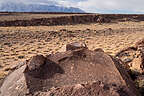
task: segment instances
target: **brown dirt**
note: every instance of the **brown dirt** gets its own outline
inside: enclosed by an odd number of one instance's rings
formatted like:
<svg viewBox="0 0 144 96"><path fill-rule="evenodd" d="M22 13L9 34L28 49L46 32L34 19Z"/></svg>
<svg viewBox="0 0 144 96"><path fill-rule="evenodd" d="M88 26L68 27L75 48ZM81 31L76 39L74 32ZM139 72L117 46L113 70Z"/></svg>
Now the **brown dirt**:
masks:
<svg viewBox="0 0 144 96"><path fill-rule="evenodd" d="M54 53L59 50L66 44L70 43L71 42L82 41L86 43L89 48L93 50L97 48L101 48L105 50L104 51L113 55L122 49L126 47L134 45L139 40L144 37L143 32L144 23L143 21L141 22L121 22L115 23L101 24L83 24L75 25L55 26L43 26L15 27L1 27L0 32L0 63L1 67L0 72L4 74L0 75L1 78L11 70L11 66L17 62L25 60L37 54L41 54L45 55L50 53L52 52Z"/></svg>
<svg viewBox="0 0 144 96"><path fill-rule="evenodd" d="M65 50L63 46L71 42L76 42L81 41L86 43L88 48L91 50L93 50L97 48L102 48L105 52L114 56L115 54L124 48L131 46L132 46L138 41L144 38L144 26L143 15L137 16L132 14L130 19L129 15L122 16L124 15L102 15L102 17L109 16L110 20L117 20L107 23L103 23L106 19L102 19L99 21L94 22L91 18L87 20L90 22L86 22L88 17L86 15L82 15L84 18L77 21L77 19L81 17L78 13L77 17L73 16L75 14L67 14L67 16L64 14L53 14L49 15L33 14L30 15L26 14L21 15L16 13L15 15L4 14L0 16L1 20L0 19L1 25L2 23L0 30L0 79L2 79L12 71L16 69L18 64L20 66L24 64L17 63L27 60L33 56L37 54L41 54L45 56L46 55L52 53L56 53L57 51L61 51ZM56 26L37 26L40 25L45 25L48 23L44 23L40 24L42 19L42 22L51 18L54 20L50 25L58 25ZM74 23L73 19L70 18L74 17L77 18L75 23ZM69 24L77 24L78 25L66 25L64 24L68 24L70 23L68 22L73 22ZM22 27L22 24L26 24L27 27ZM62 22L66 17L66 22ZM85 24L78 24L79 23L87 23ZM10 26L8 27L1 27L3 26ZM90 18L92 14L89 14ZM17 24L17 21L21 23ZM33 26L28 26L27 24L31 25ZM63 19L58 19L62 17ZM58 20L58 23L55 22ZM22 20L20 19L18 18L22 18ZM36 20L36 23L32 23L35 22ZM33 18L34 20L31 19ZM24 22L26 21L27 23ZM95 23L98 22L100 23ZM14 24L15 26L12 25Z"/></svg>

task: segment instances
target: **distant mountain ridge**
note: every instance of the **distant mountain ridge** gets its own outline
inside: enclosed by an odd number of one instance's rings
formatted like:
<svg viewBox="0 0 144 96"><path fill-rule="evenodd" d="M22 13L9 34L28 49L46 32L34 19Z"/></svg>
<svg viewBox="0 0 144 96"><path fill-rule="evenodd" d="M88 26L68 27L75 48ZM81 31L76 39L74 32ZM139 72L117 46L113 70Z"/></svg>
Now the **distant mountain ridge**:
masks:
<svg viewBox="0 0 144 96"><path fill-rule="evenodd" d="M71 12L75 13L73 12L80 13L86 13L84 11L78 8L71 7L67 7L56 5L48 5L44 4L46 5L42 4L29 4L17 3L7 2L9 3L5 3L1 4L0 9L0 11L5 12L3 11L12 12Z"/></svg>

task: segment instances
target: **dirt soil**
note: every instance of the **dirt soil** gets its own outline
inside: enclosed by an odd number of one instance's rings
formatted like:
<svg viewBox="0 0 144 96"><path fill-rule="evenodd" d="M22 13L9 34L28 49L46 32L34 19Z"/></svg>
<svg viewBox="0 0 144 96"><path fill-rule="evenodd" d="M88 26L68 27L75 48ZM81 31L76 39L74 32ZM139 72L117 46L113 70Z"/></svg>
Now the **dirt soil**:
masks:
<svg viewBox="0 0 144 96"><path fill-rule="evenodd" d="M134 45L135 43L136 42L143 38L144 38L144 21L135 22L133 21L127 21L125 22L105 23L101 24L97 23L84 24L70 25L47 26L31 26L23 27L19 26L15 27L0 27L0 77L1 79L5 77L8 73L12 71L18 63L19 62L26 60L37 54L41 54L46 55L50 53L54 53L57 51L62 51L64 50L63 46L66 44L77 41L81 41L85 42L90 50L93 50L97 48L102 48L106 52L114 56L117 52L126 47Z"/></svg>

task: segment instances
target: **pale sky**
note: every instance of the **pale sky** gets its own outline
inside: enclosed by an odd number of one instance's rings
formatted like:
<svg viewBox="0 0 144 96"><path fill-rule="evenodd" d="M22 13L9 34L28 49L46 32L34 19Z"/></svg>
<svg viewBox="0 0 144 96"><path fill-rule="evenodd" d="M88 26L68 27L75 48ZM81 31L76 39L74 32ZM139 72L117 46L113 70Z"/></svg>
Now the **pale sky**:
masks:
<svg viewBox="0 0 144 96"><path fill-rule="evenodd" d="M88 12L93 12L108 13L117 13L115 12L120 13L144 13L144 0L58 0L59 2L63 1L63 4L68 5L69 3L69 5L77 7L82 9Z"/></svg>
<svg viewBox="0 0 144 96"><path fill-rule="evenodd" d="M8 2L6 1L16 2L31 3L35 3L52 4L56 4L63 5L69 7L77 7L87 12L98 13L133 13L131 14L136 13L144 13L144 0L0 0L0 4L2 4L2 2Z"/></svg>

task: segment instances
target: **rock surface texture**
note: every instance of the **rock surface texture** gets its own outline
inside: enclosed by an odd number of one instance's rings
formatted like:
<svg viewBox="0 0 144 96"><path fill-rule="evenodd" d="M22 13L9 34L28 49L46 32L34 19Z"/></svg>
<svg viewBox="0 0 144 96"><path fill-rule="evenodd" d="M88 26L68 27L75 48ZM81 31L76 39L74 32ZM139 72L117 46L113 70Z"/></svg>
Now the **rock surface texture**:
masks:
<svg viewBox="0 0 144 96"><path fill-rule="evenodd" d="M126 71L122 66L121 61L110 56L103 52L103 50L98 49L94 51L89 50L87 47L77 47L73 49L72 47L68 47L69 49L65 52L58 53L54 54L51 54L45 57L39 55L34 57L30 60L29 60L27 64L16 70L8 76L7 77L4 82L0 90L1 92L0 96L139 96L139 94L136 89L130 77ZM72 45L74 44L69 44ZM75 44L78 45L80 44Z"/></svg>
<svg viewBox="0 0 144 96"><path fill-rule="evenodd" d="M137 87L141 93L142 94L144 94L144 77L143 79L144 75L144 39L143 39L139 41L134 45L136 46L129 47L117 53L116 57L117 57L123 61L124 62L123 65L126 69L127 67L127 69L130 74L132 78L136 83Z"/></svg>
<svg viewBox="0 0 144 96"><path fill-rule="evenodd" d="M141 74L143 74L144 70L144 39L143 39L139 41L134 45L136 46L129 47L125 49L124 49L121 51L117 53L116 57L120 58L125 64L124 66L132 70Z"/></svg>

